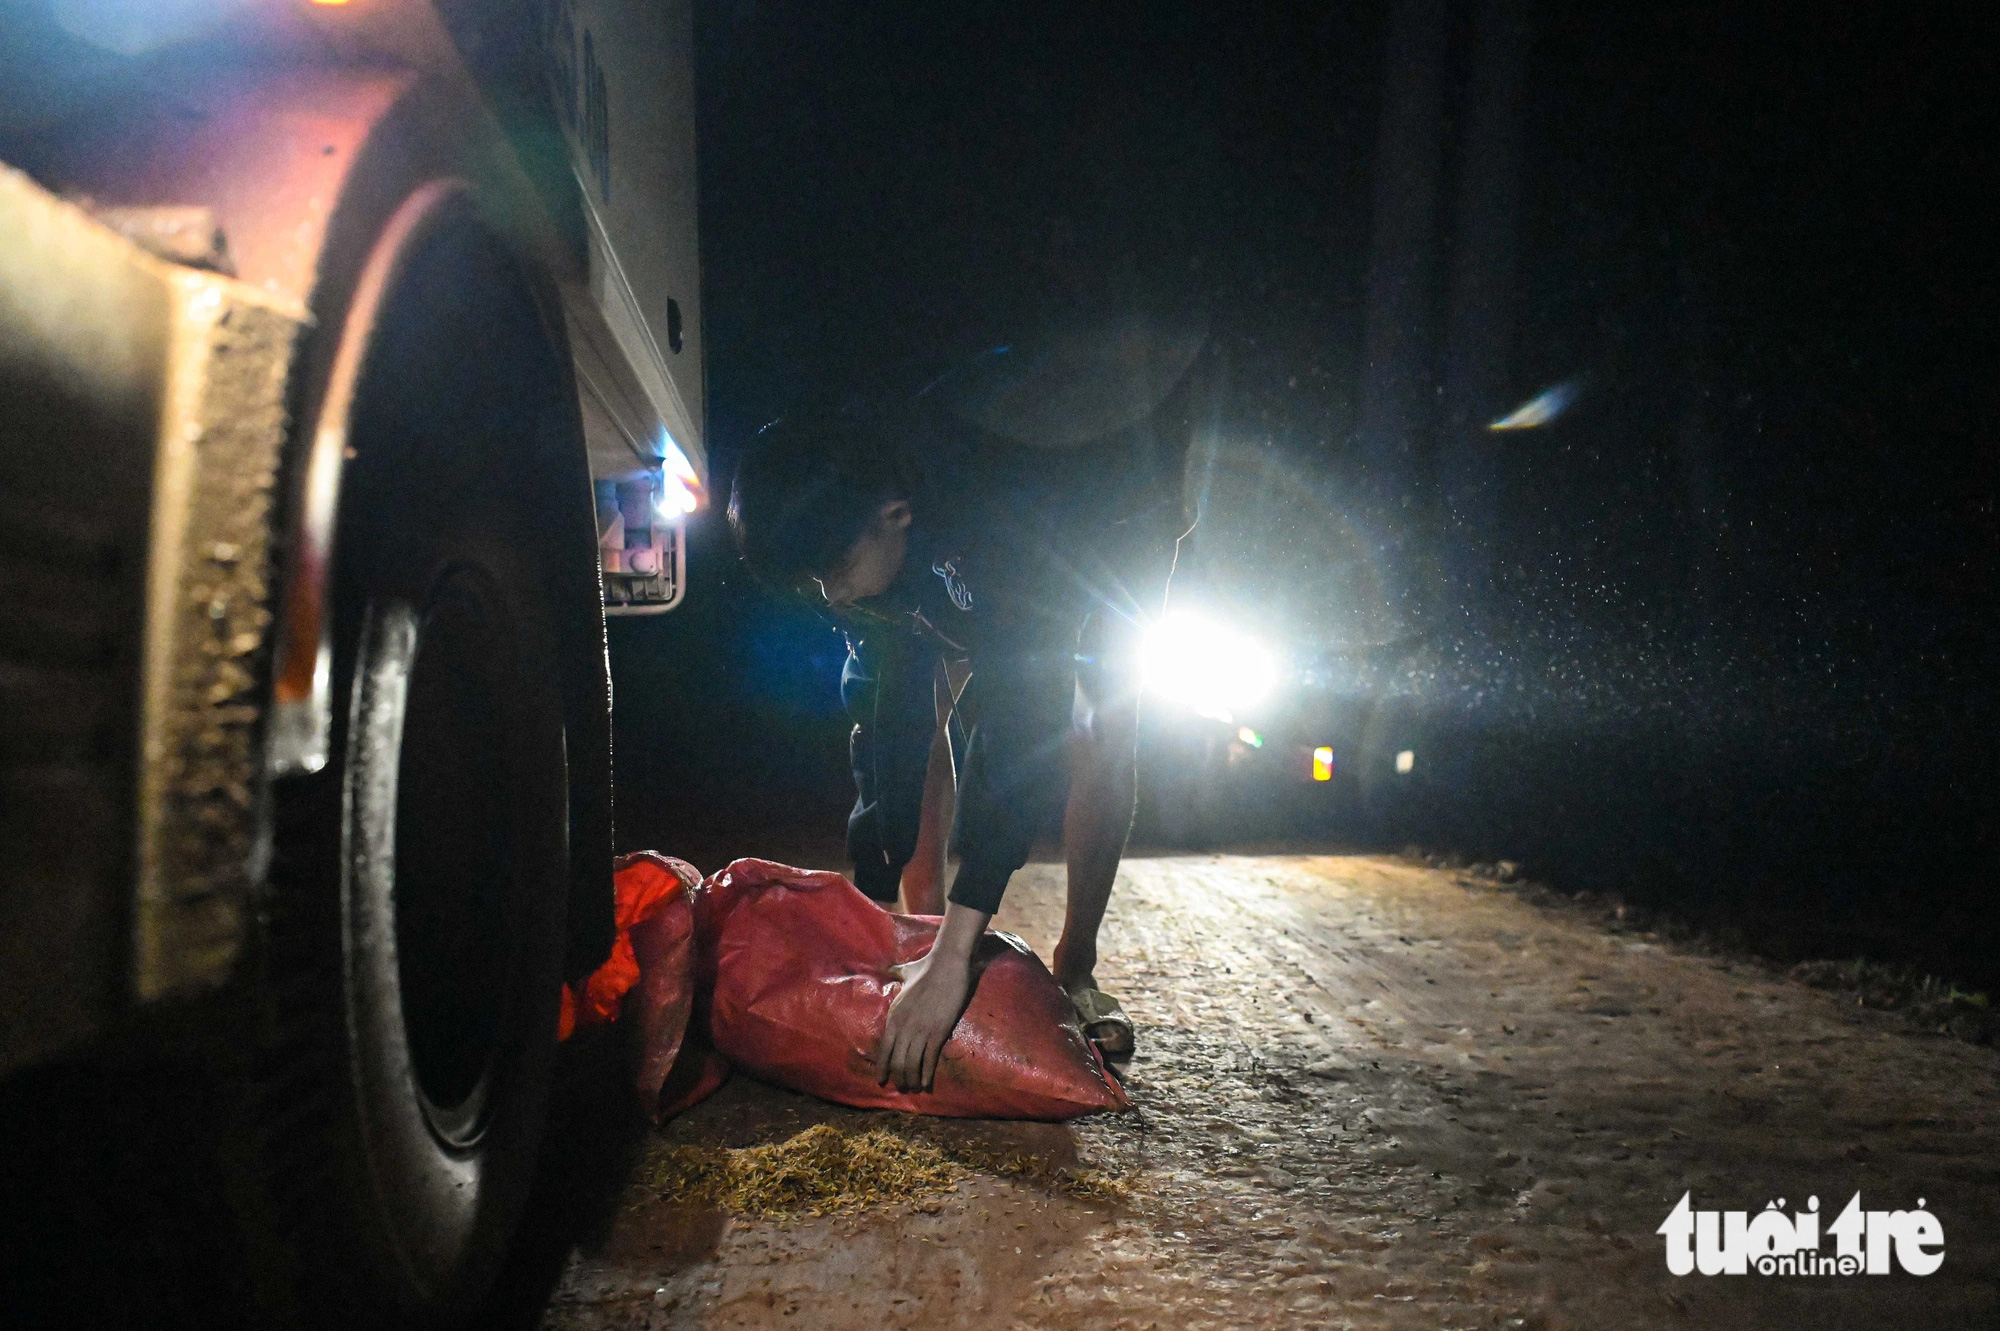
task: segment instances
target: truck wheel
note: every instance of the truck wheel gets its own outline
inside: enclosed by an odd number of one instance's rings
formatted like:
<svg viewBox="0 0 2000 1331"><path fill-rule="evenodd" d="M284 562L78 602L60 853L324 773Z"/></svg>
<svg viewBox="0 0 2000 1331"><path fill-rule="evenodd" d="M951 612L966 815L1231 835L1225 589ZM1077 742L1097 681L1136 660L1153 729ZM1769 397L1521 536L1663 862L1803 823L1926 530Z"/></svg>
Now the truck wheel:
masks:
<svg viewBox="0 0 2000 1331"><path fill-rule="evenodd" d="M549 555L535 509L564 450L534 442L572 427L575 407L527 286L496 242L469 220L413 242L374 330L353 412L334 566L333 737L326 769L274 783L273 850L257 986L265 1046L242 1086L249 1149L238 1153L257 1297L276 1321L340 1327L457 1327L474 1321L522 1216L543 1137L566 943L568 783L564 703Z"/></svg>

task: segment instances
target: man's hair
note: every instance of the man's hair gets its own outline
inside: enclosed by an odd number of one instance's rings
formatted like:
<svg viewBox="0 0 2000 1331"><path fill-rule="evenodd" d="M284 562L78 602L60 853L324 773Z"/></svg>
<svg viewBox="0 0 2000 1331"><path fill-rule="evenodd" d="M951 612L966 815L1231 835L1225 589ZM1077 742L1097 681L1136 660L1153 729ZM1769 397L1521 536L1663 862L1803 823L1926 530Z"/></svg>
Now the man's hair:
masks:
<svg viewBox="0 0 2000 1331"><path fill-rule="evenodd" d="M781 590L797 591L806 577L833 572L888 501L914 499L918 483L904 431L875 413L855 408L811 408L792 413L765 426L750 442L738 464L728 508L729 524L742 558L762 580Z"/></svg>

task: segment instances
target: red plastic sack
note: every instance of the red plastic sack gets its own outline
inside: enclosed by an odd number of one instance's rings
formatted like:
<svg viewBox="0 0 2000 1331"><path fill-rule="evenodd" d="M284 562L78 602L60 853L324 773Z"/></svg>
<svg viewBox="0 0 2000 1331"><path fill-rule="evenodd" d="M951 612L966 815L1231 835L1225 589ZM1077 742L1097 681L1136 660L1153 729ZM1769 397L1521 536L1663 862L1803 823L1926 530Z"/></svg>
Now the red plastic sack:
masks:
<svg viewBox="0 0 2000 1331"><path fill-rule="evenodd" d="M699 986L707 995L708 1036L722 1056L765 1080L845 1104L945 1116L1058 1120L1128 1106L1127 1097L1079 1027L1070 1000L1034 953L1011 935L988 932L978 953L981 969L970 1005L941 1054L932 1092L907 1093L876 1083L873 1060L890 1002L900 984L889 968L924 956L936 934L938 919L887 913L840 875L744 858L711 877L694 896Z"/></svg>
<svg viewBox="0 0 2000 1331"><path fill-rule="evenodd" d="M646 1109L657 1121L687 1107L718 1087L727 1069L707 1050L685 1049L685 1039L694 1002L693 915L688 890L701 882L699 871L679 860L646 852L619 858L615 866L615 922L618 930L610 956L586 981L580 994L565 986L558 1038L567 1039L577 1028L608 1024L629 1013L634 1022L635 1085ZM690 1066L681 1069L665 1099L661 1095L685 1050Z"/></svg>

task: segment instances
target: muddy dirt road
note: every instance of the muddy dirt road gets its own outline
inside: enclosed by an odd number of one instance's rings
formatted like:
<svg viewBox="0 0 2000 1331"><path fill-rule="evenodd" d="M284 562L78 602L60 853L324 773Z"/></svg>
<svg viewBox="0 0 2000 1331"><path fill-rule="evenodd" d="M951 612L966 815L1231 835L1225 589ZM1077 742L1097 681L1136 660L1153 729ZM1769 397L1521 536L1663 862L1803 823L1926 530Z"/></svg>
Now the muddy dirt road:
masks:
<svg viewBox="0 0 2000 1331"><path fill-rule="evenodd" d="M1391 858L1205 856L1129 859L1113 902L1100 981L1123 998L1141 1031L1129 1078L1135 1112L1059 1126L958 1123L844 1111L739 1079L648 1143L637 1173L675 1146L707 1151L785 1142L819 1123L854 1132L876 1128L977 1161L955 1189L895 1198L853 1213L777 1220L686 1208L635 1181L608 1227L573 1258L545 1318L545 1328L1222 1327L2000 1327L2000 1057L1748 965L1695 955L1427 867ZM1670 1276L1656 1229L1687 1190L1696 1209L1801 1210L1816 1195L1825 1225L1858 1189L1868 1209L1927 1208L1943 1225L1946 1260L1933 1276ZM1047 953L1061 920L1061 867L1035 864L1016 879L999 922ZM1063 1171L1101 1170L1106 1189L1066 1187Z"/></svg>

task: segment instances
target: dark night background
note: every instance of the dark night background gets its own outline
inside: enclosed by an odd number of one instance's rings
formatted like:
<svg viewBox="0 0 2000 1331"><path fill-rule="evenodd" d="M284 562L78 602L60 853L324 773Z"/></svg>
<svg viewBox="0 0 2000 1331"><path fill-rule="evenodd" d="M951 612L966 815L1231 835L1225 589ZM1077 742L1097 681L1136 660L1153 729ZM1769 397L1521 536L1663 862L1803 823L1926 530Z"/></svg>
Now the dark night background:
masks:
<svg viewBox="0 0 2000 1331"><path fill-rule="evenodd" d="M753 430L812 391L904 393L982 348L1166 293L1203 302L1226 376L1205 447L1250 510L1206 515L1189 567L1245 605L1345 651L1350 693L1421 733L1419 778L1387 813L1282 831L1518 858L1548 882L1662 905L1782 956L1872 954L1985 985L1996 983L1994 599L1999 558L1989 383L1992 10L1978 6L1631 6L1503 0L1304 6L783 6L740 0L701 7L698 43L711 463L719 490ZM672 616L614 622L622 842L714 853L777 823L834 829L847 801L838 637L808 614L771 602L734 567L716 506L693 523L691 596ZM1541 429L1492 434L1485 425L1557 383L1577 388L1571 410Z"/></svg>

